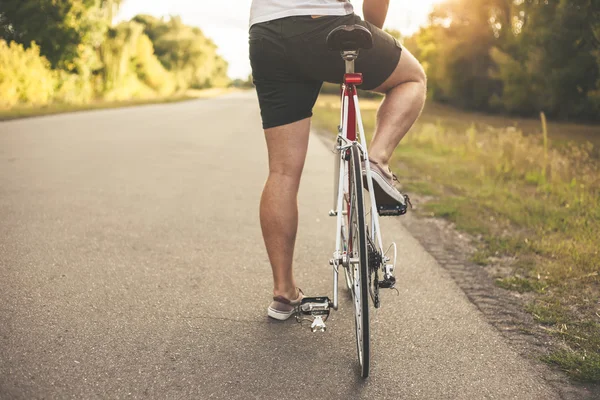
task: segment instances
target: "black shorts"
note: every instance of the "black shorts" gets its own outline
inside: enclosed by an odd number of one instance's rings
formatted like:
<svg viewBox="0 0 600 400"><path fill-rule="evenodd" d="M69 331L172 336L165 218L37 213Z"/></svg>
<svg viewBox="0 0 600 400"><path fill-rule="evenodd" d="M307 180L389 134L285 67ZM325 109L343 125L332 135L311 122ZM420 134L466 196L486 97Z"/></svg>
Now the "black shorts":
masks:
<svg viewBox="0 0 600 400"><path fill-rule="evenodd" d="M287 124L312 116L312 110L323 82L341 83L345 72L345 64L339 52L328 50L326 43L328 33L337 26L359 24L369 29L373 37L373 48L366 50L360 50L359 56L355 63L355 71L363 74L363 83L359 88L369 90L377 88L393 73L400 59L402 48L399 42L392 36L354 14L343 16L326 16L315 18L308 16L294 16L256 24L251 27L249 33L249 49L253 80L257 90L264 129Z"/></svg>

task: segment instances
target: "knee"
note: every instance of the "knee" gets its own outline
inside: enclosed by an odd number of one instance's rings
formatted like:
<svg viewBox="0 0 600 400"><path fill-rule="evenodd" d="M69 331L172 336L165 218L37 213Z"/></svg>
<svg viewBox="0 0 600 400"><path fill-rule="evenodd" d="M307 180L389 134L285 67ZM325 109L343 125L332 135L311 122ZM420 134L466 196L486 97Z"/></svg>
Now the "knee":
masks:
<svg viewBox="0 0 600 400"><path fill-rule="evenodd" d="M427 84L427 77L424 69L420 62L407 50L403 48L403 52L399 62L395 70L385 83L375 90L375 91L386 94L397 87L402 86L410 86L413 88L412 92L420 96L424 96L426 94Z"/></svg>
<svg viewBox="0 0 600 400"><path fill-rule="evenodd" d="M268 179L268 181L276 184L277 185L282 185L288 187L290 186L294 187L298 187L300 182L302 170L298 171L291 169L270 169Z"/></svg>
<svg viewBox="0 0 600 400"><path fill-rule="evenodd" d="M404 88L406 95L413 97L417 101L425 101L427 90L427 77L424 69L420 63L416 62L411 69L410 73L405 76L405 78L389 88L386 94L395 89L400 87Z"/></svg>
<svg viewBox="0 0 600 400"><path fill-rule="evenodd" d="M427 83L427 78L425 70L421 63L411 54L408 61L408 67L406 73L405 82L412 82L420 84L425 90Z"/></svg>
<svg viewBox="0 0 600 400"><path fill-rule="evenodd" d="M425 99L427 91L427 76L425 70L419 61L413 58L413 62L410 69L410 72L406 78L405 82L400 83L410 83L414 87L413 92L417 97Z"/></svg>

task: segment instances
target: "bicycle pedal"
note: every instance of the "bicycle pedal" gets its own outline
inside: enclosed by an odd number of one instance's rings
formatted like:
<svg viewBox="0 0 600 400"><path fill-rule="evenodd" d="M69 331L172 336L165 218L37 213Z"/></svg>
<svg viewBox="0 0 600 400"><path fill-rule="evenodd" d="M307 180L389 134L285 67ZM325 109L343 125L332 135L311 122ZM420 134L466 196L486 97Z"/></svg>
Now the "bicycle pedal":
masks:
<svg viewBox="0 0 600 400"><path fill-rule="evenodd" d="M328 316L330 312L331 302L329 298L325 296L321 297L304 297L298 307L299 313L303 315L316 316Z"/></svg>
<svg viewBox="0 0 600 400"><path fill-rule="evenodd" d="M381 205L377 205L378 211L379 216L398 216L406 214L408 207L413 208L412 204L408 195L403 195L405 200L405 204Z"/></svg>
<svg viewBox="0 0 600 400"><path fill-rule="evenodd" d="M321 332L325 332L326 330L326 326L322 317L320 316L316 316L311 325L311 330L313 333L318 331Z"/></svg>
<svg viewBox="0 0 600 400"><path fill-rule="evenodd" d="M398 216L406 214L408 208L404 205L398 204L394 205L377 205L378 214L381 216Z"/></svg>
<svg viewBox="0 0 600 400"><path fill-rule="evenodd" d="M332 308L332 304L329 298L325 296L321 297L306 297L302 299L301 304L297 307L296 320L301 323L303 319L311 321L311 331L314 332L320 331L321 332L326 332L326 327L325 322L330 314L330 309Z"/></svg>

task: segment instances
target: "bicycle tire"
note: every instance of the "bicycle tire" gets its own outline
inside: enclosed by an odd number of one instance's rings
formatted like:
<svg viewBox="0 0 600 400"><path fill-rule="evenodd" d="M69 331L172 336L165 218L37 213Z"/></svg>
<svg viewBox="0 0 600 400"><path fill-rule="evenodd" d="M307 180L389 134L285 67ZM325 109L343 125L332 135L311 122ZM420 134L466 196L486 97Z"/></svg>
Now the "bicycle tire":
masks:
<svg viewBox="0 0 600 400"><path fill-rule="evenodd" d="M349 181L349 211L348 215L349 241L349 256L358 262L358 268L353 267L357 264L350 263L350 269L353 273L353 302L355 317L355 327L358 357L361 370L361 375L364 379L369 376L370 359L369 292L369 279L368 252L366 236L365 214L363 192L362 170L358 146L354 144L350 149L349 171L348 175Z"/></svg>

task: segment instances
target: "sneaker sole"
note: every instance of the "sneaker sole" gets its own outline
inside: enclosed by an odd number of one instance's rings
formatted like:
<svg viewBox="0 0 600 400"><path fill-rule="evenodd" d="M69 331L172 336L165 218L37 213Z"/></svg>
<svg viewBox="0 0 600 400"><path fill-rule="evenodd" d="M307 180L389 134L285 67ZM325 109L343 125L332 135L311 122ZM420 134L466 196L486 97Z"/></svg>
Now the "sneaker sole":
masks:
<svg viewBox="0 0 600 400"><path fill-rule="evenodd" d="M268 307L268 316L271 318L283 321L288 319L294 314L294 310L288 312L284 311L280 311L270 307Z"/></svg>
<svg viewBox="0 0 600 400"><path fill-rule="evenodd" d="M375 171L371 170L371 175L373 179L373 184L374 194L378 205L395 205L399 203L406 207L406 202L403 195L399 192L389 186L389 185L381 175ZM367 179L366 174L363 174L363 183L364 187L368 190ZM394 197L394 192L397 193ZM397 196L401 196L398 198Z"/></svg>

